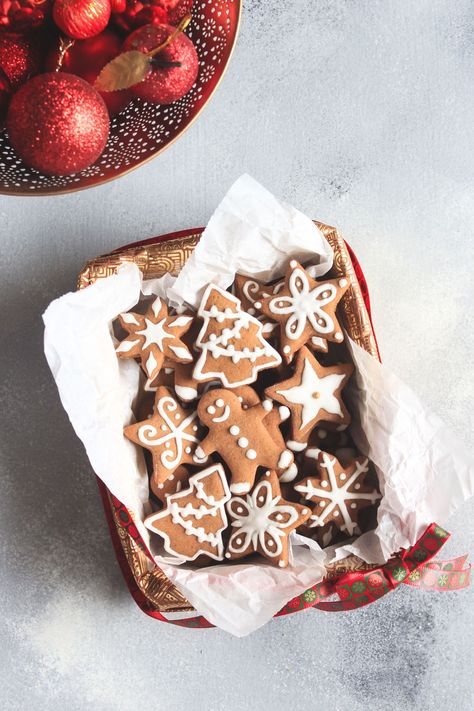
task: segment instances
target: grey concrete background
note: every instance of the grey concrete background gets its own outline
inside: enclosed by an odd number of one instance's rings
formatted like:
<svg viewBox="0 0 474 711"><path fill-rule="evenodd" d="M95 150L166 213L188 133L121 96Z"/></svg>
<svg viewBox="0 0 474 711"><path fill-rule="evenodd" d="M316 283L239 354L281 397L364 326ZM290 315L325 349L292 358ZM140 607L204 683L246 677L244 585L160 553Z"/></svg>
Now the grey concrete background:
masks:
<svg viewBox="0 0 474 711"><path fill-rule="evenodd" d="M221 88L196 125L164 155L135 173L101 188L57 198L0 198L1 268L1 486L0 707L6 711L158 709L208 711L321 708L332 711L473 709L473 592L445 595L402 589L365 610L341 615L307 612L274 622L242 641L217 631L188 631L154 622L138 611L127 592L114 559L94 480L84 452L62 410L42 353L42 311L53 298L74 287L75 277L86 259L136 239L205 223L230 183L245 170L306 213L339 227L358 253L371 287L376 327L384 360L400 375L468 442L473 440L473 260L474 200L472 191L474 30L473 6L469 0L292 0L248 0L234 59ZM474 553L473 502L446 523L455 534L445 554Z"/></svg>

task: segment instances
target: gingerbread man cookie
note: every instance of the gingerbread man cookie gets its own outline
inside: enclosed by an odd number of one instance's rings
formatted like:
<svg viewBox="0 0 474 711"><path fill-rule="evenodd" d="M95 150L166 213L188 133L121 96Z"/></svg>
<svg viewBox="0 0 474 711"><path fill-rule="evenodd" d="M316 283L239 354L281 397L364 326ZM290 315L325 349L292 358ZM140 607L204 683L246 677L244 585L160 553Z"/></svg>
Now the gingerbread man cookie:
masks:
<svg viewBox="0 0 474 711"><path fill-rule="evenodd" d="M224 548L222 533L228 525L225 505L231 498L223 466L219 464L215 464L191 476L187 487L167 496L165 509L146 518L144 523L149 530L160 535L164 540L164 548L171 555L185 561L194 561L203 555L218 561L223 560Z"/></svg>
<svg viewBox="0 0 474 711"><path fill-rule="evenodd" d="M245 410L237 395L230 390L214 389L202 396L197 409L199 418L203 424L209 428L209 433L195 451L198 457L203 457L217 451L231 470L232 479L230 489L235 494L247 493L251 488L255 479L256 471L259 466L274 468L283 474L293 463L293 454L287 449L282 450L272 438L264 423L264 419L269 412L261 405L255 405Z"/></svg>
<svg viewBox="0 0 474 711"><path fill-rule="evenodd" d="M350 423L350 415L342 399L341 392L355 368L352 364L335 365L327 368L320 365L316 359L307 348L303 347L297 354L295 375L287 380L265 389L265 395L290 408L292 415L291 424L292 428L291 435L293 441L289 446L295 451L306 442L311 431L320 421L332 422L344 425Z"/></svg>
<svg viewBox="0 0 474 711"><path fill-rule="evenodd" d="M184 333L191 327L193 320L192 316L181 315L169 316L167 304L159 296L152 304L145 315L132 312L124 313L119 315L119 320L122 326L129 334L116 348L118 358L139 358L142 366L150 382L156 378L163 364L165 358L173 362L192 362L192 356L188 348L181 339Z"/></svg>
<svg viewBox="0 0 474 711"><path fill-rule="evenodd" d="M278 294L254 303L254 307L261 310L265 315L280 323L281 345L283 355L288 364L292 360L295 353L305 344L314 337L336 342L342 342L344 338L342 331L335 314L337 305L349 286L347 277L314 281L296 260L291 260L285 281L285 286ZM312 341L313 347L317 347L318 341Z"/></svg>
<svg viewBox="0 0 474 711"><path fill-rule="evenodd" d="M211 283L205 291L197 314L205 319L195 344L201 352L195 366L193 376L199 383L218 379L226 387L233 388L256 381L259 371L278 366L281 362L281 357L277 352L263 337L261 323L251 315L241 310L239 299Z"/></svg>
<svg viewBox="0 0 474 711"><path fill-rule="evenodd" d="M369 471L369 463L367 458L361 457L356 458L350 465L343 467L336 457L324 452L320 452L316 464L318 477L309 477L295 485L295 490L304 495L305 499L315 504L309 523L309 527L323 526L331 522L335 523L339 530L351 536L359 532L358 523L358 513L361 509L371 505L381 498L380 493L372 487L365 485L365 479Z"/></svg>
<svg viewBox="0 0 474 711"><path fill-rule="evenodd" d="M196 455L196 448L199 443L199 423L196 411L184 409L169 388L160 386L156 393L153 413L150 418L126 427L123 432L127 438L151 452L153 460L153 474L151 487L154 492L172 475L179 465L189 463L200 464L206 460Z"/></svg>
<svg viewBox="0 0 474 711"><path fill-rule="evenodd" d="M287 567L289 549L288 538L290 533L309 519L311 512L309 507L287 501L282 498L278 478L275 472L267 471L249 494L244 497L233 496L227 504L227 510L230 518L233 531L230 537L225 555L230 560L238 559L256 552L267 558L271 563L280 567Z"/></svg>

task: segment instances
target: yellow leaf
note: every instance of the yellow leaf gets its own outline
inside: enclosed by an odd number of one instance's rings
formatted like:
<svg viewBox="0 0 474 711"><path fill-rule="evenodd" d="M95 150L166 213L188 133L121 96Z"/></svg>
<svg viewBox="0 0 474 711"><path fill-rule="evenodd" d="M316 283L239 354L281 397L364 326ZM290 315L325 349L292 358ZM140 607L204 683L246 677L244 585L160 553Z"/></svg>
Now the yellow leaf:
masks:
<svg viewBox="0 0 474 711"><path fill-rule="evenodd" d="M94 85L97 90L107 92L125 89L142 81L147 75L151 67L151 59L145 54L139 51L129 51L121 54L107 64L101 71L96 80Z"/></svg>

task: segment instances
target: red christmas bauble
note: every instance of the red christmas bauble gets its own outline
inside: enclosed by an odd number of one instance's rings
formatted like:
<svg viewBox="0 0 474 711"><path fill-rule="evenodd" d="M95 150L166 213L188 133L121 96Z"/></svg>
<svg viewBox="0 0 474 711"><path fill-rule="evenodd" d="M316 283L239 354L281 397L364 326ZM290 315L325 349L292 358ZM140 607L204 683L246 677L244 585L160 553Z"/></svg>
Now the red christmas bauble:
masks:
<svg viewBox="0 0 474 711"><path fill-rule="evenodd" d="M116 32L108 29L95 37L84 40L78 40L65 52L62 63L61 70L78 75L93 85L98 75L104 66L121 52L122 40ZM99 92L104 100L111 116L118 114L132 99L134 95L128 90L109 92ZM49 52L45 62L45 71L54 71L58 65L60 50L58 46Z"/></svg>
<svg viewBox="0 0 474 711"><path fill-rule="evenodd" d="M79 77L66 73L45 73L35 77L20 88L11 101L7 118L7 129L11 144L20 157L28 166L49 175L65 175L81 171L93 163L101 154L106 144L109 132L109 115L103 99L92 86Z"/></svg>
<svg viewBox="0 0 474 711"><path fill-rule="evenodd" d="M37 41L21 37L0 36L0 67L7 77L13 89L17 88L29 78L39 72L41 65L41 54L40 47Z"/></svg>
<svg viewBox="0 0 474 711"><path fill-rule="evenodd" d="M55 0L53 8L53 18L57 26L68 36L75 39L86 39L99 34L105 29L109 21L111 12L110 0Z"/></svg>
<svg viewBox="0 0 474 711"><path fill-rule="evenodd" d="M0 122L2 122L5 118L7 111L12 92L11 85L5 73L0 68Z"/></svg>
<svg viewBox="0 0 474 711"><path fill-rule="evenodd" d="M149 24L159 25L160 24L168 24L177 25L181 19L191 11L193 0L112 0L112 13L115 24L125 31L129 32L139 27Z"/></svg>
<svg viewBox="0 0 474 711"><path fill-rule="evenodd" d="M41 26L49 15L51 10L52 0L0 0L0 32L17 33L24 33Z"/></svg>
<svg viewBox="0 0 474 711"><path fill-rule="evenodd" d="M198 58L194 45L186 35L180 33L173 41L154 57L151 71L143 81L131 87L133 93L144 100L161 104L170 104L183 96L190 90L196 79L198 72ZM148 25L138 29L127 38L123 46L123 51L132 50L147 52L159 46L175 29L169 25L154 26ZM165 66L177 62L181 66Z"/></svg>

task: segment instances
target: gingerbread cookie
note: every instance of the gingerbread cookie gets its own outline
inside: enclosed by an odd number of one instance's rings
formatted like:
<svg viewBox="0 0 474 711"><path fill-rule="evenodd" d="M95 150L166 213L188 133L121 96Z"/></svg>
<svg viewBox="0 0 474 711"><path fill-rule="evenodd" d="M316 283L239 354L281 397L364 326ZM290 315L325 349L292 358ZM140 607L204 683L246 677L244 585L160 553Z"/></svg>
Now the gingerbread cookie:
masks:
<svg viewBox="0 0 474 711"><path fill-rule="evenodd" d="M153 476L150 481L150 488L157 499L164 503L170 494L179 493L187 483L191 475L190 470L185 465L180 465L175 470L165 481L156 485Z"/></svg>
<svg viewBox="0 0 474 711"><path fill-rule="evenodd" d="M367 458L357 457L348 467L343 467L335 457L325 452L320 452L316 464L318 477L309 477L295 485L295 490L304 495L305 499L315 504L309 523L309 527L323 526L331 522L335 523L339 530L351 536L359 532L358 523L358 514L360 510L373 504L381 498L380 493L372 487L365 485L365 479L369 471L369 463Z"/></svg>
<svg viewBox="0 0 474 711"><path fill-rule="evenodd" d="M290 533L310 518L311 511L308 507L286 501L282 498L278 478L275 472L267 471L249 494L245 498L237 496L231 498L227 505L227 510L230 518L233 531L229 540L225 556L232 561L257 552L266 557L271 563L280 567L288 567L288 537Z"/></svg>
<svg viewBox="0 0 474 711"><path fill-rule="evenodd" d="M164 548L168 553L185 561L194 561L202 555L220 561L224 556L224 548L222 533L228 525L225 505L231 498L223 466L219 464L215 464L191 476L187 487L178 492L167 495L165 509L146 518L144 523L149 530L160 535L164 540Z"/></svg>
<svg viewBox="0 0 474 711"><path fill-rule="evenodd" d="M296 260L291 260L285 281L285 286L278 295L269 297L254 303L254 307L280 324L281 344L282 353L287 362L291 362L295 353L305 344L314 337L336 342L342 342L344 338L342 331L335 314L337 305L349 286L349 281L345 276L335 279L313 280ZM311 344L316 347L317 341Z"/></svg>
<svg viewBox="0 0 474 711"><path fill-rule="evenodd" d="M129 334L116 348L118 358L139 358L142 366L150 382L156 378L166 358L173 362L192 362L192 356L189 350L181 338L192 325L193 317L181 315L169 316L167 305L159 296L151 305L145 315L132 312L124 313L119 315L119 320L122 326Z"/></svg>
<svg viewBox="0 0 474 711"><path fill-rule="evenodd" d="M196 410L185 410L168 387L159 386L156 393L153 414L149 419L125 427L124 432L126 437L152 453L153 463L153 477L152 490L154 491L173 474L179 465L189 463L200 464L206 460L196 455L196 448L199 443L199 423Z"/></svg>
<svg viewBox="0 0 474 711"><path fill-rule="evenodd" d="M303 347L297 354L295 375L287 380L265 389L265 395L290 408L292 414L291 425L292 450L297 450L298 446L306 442L311 431L320 421L332 422L344 425L350 423L350 415L342 399L341 392L354 369L352 364L335 365L327 368L320 365L316 359L307 348Z"/></svg>
<svg viewBox="0 0 474 711"><path fill-rule="evenodd" d="M351 436L346 427L342 430L338 429L329 429L325 427L317 427L311 433L308 440L308 445L304 452L305 461L305 470L308 468L314 468L314 460L317 460L320 451L323 450L328 453L335 455L344 467L357 457L357 452ZM290 443L286 444L291 448Z"/></svg>
<svg viewBox="0 0 474 711"><path fill-rule="evenodd" d="M197 314L205 320L194 345L201 351L195 366L193 376L199 383L217 379L226 387L233 388L256 381L259 371L278 366L281 362L281 357L263 337L261 323L240 308L240 301L234 296L211 283L205 291Z"/></svg>
<svg viewBox="0 0 474 711"><path fill-rule="evenodd" d="M286 447L282 450L272 438L264 423L268 410L261 404L244 409L242 403L233 391L222 389L216 389L204 394L199 402L197 412L202 423L209 428L209 433L197 448L196 453L200 458L217 451L230 468L232 477L230 491L237 494L246 493L252 488L258 466L269 467L283 473L292 465L294 457Z"/></svg>
<svg viewBox="0 0 474 711"><path fill-rule="evenodd" d="M260 302L261 300L278 294L285 285L285 281L281 280L273 284L266 284L250 277L237 274L234 283L234 292L237 298L240 300L242 309L259 320L262 324L262 332L267 337L273 334L277 326L275 322L269 319L254 307L255 302Z"/></svg>

